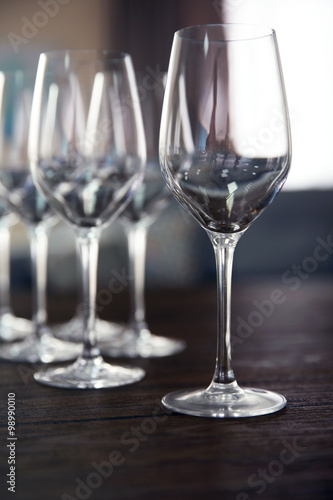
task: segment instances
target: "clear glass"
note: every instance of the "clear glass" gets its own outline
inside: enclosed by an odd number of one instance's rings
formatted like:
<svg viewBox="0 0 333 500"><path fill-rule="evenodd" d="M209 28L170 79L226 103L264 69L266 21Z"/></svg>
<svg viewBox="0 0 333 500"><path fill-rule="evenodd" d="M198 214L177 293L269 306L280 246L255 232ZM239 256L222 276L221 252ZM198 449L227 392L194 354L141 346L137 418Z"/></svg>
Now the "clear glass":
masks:
<svg viewBox="0 0 333 500"><path fill-rule="evenodd" d="M82 286L79 280L78 285L78 290L79 304L74 315L68 322L62 323L57 323L51 326L56 337L65 340L81 343L82 341L82 335L84 323L84 320L82 312L82 305L83 301ZM99 344L102 342L110 342L110 339L117 335L121 335L125 327L123 324L100 319L96 313L95 327L97 340ZM78 260L81 269L80 256L80 250L77 244L77 250Z"/></svg>
<svg viewBox="0 0 333 500"><path fill-rule="evenodd" d="M30 172L27 151L28 135L34 79L34 75L17 72L0 72L0 118L1 122L0 137L0 196L20 218L27 228L31 248L33 311L32 326L28 325L27 333L32 333L22 341L0 346L0 359L11 361L35 363L41 361L45 363L69 360L78 355L78 346L74 344L60 341L54 338L47 324L46 297L47 257L47 229L56 221L50 207L42 196L36 189Z"/></svg>
<svg viewBox="0 0 333 500"><path fill-rule="evenodd" d="M43 370L35 374L35 379L44 384L68 388L107 388L135 382L141 379L145 373L141 368L111 365L104 361L97 345L95 322L96 318L95 305L99 239L101 231L106 224L110 224L131 199L143 179L146 150L144 131L134 72L130 56L125 53L88 50L46 52L40 56L34 94L29 141L29 151L33 176L36 184L54 209L75 230L81 262L83 301L80 307L83 320L82 339L84 344L82 353L74 364L67 367Z"/></svg>
<svg viewBox="0 0 333 500"><path fill-rule="evenodd" d="M17 317L12 310L10 302L10 241L11 237L10 228L18 222L18 218L14 213L9 210L4 201L0 199L0 341L11 342L23 339L29 335L33 330L31 321L25 318Z"/></svg>
<svg viewBox="0 0 333 500"><path fill-rule="evenodd" d="M167 184L176 198L206 231L212 243L216 257L218 299L216 364L213 379L207 388L183 390L168 394L161 400L166 408L179 412L198 416L224 418L257 416L278 411L286 405L286 399L281 394L261 389L239 387L235 378L231 362L230 324L231 306L230 302L233 253L239 239L249 226L273 200L286 180L291 158L290 134L286 99L275 31L261 26L221 24L189 27L175 33L171 55L161 121L160 152L162 171Z"/></svg>
<svg viewBox="0 0 333 500"><path fill-rule="evenodd" d="M101 347L102 352L110 356L143 357L159 357L171 355L182 351L186 345L184 341L152 334L146 321L145 304L145 268L147 237L149 228L163 211L169 206L170 192L166 187L161 172L158 154L158 138L166 75L159 76L154 82L150 75L138 71L136 75L138 88L140 92L140 99L147 146L147 156L144 179L131 201L119 217L119 221L124 227L126 234L128 246L129 266L129 275L134 277L129 281L130 293L130 317L128 323L119 334L111 335L107 343L102 342Z"/></svg>
<svg viewBox="0 0 333 500"><path fill-rule="evenodd" d="M52 326L52 330L56 338L78 343L82 343L82 333L84 324L84 320L81 314L81 306L79 306L74 316L66 323L57 323ZM126 325L102 319L97 316L96 319L95 326L97 341L99 344L104 343L108 343L116 336L122 335Z"/></svg>

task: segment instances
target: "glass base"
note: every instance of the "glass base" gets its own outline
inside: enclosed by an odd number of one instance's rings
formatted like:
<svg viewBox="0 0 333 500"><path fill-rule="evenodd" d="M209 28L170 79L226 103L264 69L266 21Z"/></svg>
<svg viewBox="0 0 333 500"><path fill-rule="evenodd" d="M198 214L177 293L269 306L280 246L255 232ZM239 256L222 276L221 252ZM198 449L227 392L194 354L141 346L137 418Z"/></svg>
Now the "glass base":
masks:
<svg viewBox="0 0 333 500"><path fill-rule="evenodd" d="M75 316L68 323L58 324L52 325L52 331L55 337L64 340L69 340L67 341L82 343L83 339L83 320L79 316ZM97 318L95 328L98 342L109 342L112 337L121 333L124 329L125 325L107 321Z"/></svg>
<svg viewBox="0 0 333 500"><path fill-rule="evenodd" d="M285 407L287 402L285 397L277 393L260 389L250 388L243 389L239 388L234 392L211 392L207 389L183 390L170 393L163 397L162 404L168 409L177 412L190 415L203 417L226 418L251 417L263 415L275 412Z"/></svg>
<svg viewBox="0 0 333 500"><path fill-rule="evenodd" d="M0 341L7 342L12 342L24 339L33 332L33 325L31 321L27 319L23 318L17 317L10 312L7 312L0 317Z"/></svg>
<svg viewBox="0 0 333 500"><path fill-rule="evenodd" d="M42 384L55 387L74 389L97 389L117 387L122 385L131 384L140 380L145 376L145 371L137 367L130 367L107 364L100 355L96 357L89 359L80 358L70 366L57 368L51 368L40 371L34 374L35 380Z"/></svg>
<svg viewBox="0 0 333 500"><path fill-rule="evenodd" d="M121 333L113 337L109 343L100 343L99 346L103 355L113 357L140 357L145 358L169 356L185 350L186 344L183 340L173 339L161 336L157 336L151 333L146 327L139 330L129 326L127 326Z"/></svg>
<svg viewBox="0 0 333 500"><path fill-rule="evenodd" d="M22 341L0 346L0 359L3 360L15 362L21 362L36 363L38 362L49 363L65 361L69 361L78 357L82 351L82 346L78 344L63 341L56 339L49 333L44 333L40 339L36 339L34 335L33 335Z"/></svg>

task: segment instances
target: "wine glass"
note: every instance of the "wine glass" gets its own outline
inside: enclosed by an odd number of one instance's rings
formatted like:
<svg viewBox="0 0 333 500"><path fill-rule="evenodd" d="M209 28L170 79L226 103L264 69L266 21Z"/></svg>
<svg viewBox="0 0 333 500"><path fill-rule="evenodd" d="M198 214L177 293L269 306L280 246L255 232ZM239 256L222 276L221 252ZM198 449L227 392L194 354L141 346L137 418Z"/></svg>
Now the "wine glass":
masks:
<svg viewBox="0 0 333 500"><path fill-rule="evenodd" d="M32 330L32 335L28 336L22 341L1 346L0 353L0 359L11 361L29 362L34 363L41 361L46 363L73 359L78 353L78 346L72 343L62 342L53 337L47 323L46 295L47 257L48 238L47 233L49 228L55 221L55 217L48 204L35 188L30 171L27 153L27 146L33 88L35 75L21 71L0 72L0 118L1 122L0 145L0 195L19 216L27 228L30 244L32 271L33 309L32 328L28 327L28 332Z"/></svg>
<svg viewBox="0 0 333 500"><path fill-rule="evenodd" d="M68 322L62 323L57 323L52 325L52 330L56 338L82 343L82 333L84 322L84 317L82 313L82 306L83 300L81 283L79 283L78 292L79 301L74 315ZM104 342L108 342L115 336L122 334L124 328L123 324L101 319L96 313L95 325L96 335L98 343ZM79 262L80 260L80 250L77 244L76 246L76 250L78 257Z"/></svg>
<svg viewBox="0 0 333 500"><path fill-rule="evenodd" d="M10 228L18 222L19 218L9 208L3 199L0 199L0 341L11 342L23 339L33 331L32 324L30 320L16 316L13 311L10 304L10 241L11 237Z"/></svg>
<svg viewBox="0 0 333 500"><path fill-rule="evenodd" d="M87 50L65 50L40 54L33 101L29 145L32 172L36 184L54 209L75 231L81 259L83 300L81 307L83 318L82 336L84 343L83 351L75 363L67 367L42 370L35 374L35 379L44 384L69 388L100 388L113 387L138 381L146 374L141 368L111 365L105 362L100 354L96 341L95 321L96 315L95 307L99 237L103 227L111 223L130 200L143 178L146 149L144 131L134 72L130 55L118 52Z"/></svg>
<svg viewBox="0 0 333 500"><path fill-rule="evenodd" d="M284 396L267 390L238 387L231 364L230 319L231 281L233 253L239 239L249 226L273 200L285 181L290 165L290 135L286 99L275 31L264 27L248 25L219 24L188 27L175 33L171 54L161 122L160 141L160 155L162 170L167 184L176 198L206 231L212 243L216 259L218 292L218 328L216 366L212 381L207 388L177 391L166 395L162 401L166 408L185 414L210 417L248 417L275 412L287 405ZM278 125L273 119L279 115Z"/></svg>
<svg viewBox="0 0 333 500"><path fill-rule="evenodd" d="M147 146L147 156L144 179L132 200L120 215L118 220L124 227L127 239L129 262L129 275L134 278L129 281L130 293L130 317L128 323L119 334L109 336L108 344L101 342L101 349L104 354L109 356L146 357L156 357L172 355L181 351L185 348L185 342L152 334L146 321L144 293L146 242L149 228L163 210L169 205L170 197L170 192L165 185L161 172L158 154L158 138L166 75L153 83L146 84L147 76L144 72L137 72L136 76L138 88L141 96L141 106Z"/></svg>

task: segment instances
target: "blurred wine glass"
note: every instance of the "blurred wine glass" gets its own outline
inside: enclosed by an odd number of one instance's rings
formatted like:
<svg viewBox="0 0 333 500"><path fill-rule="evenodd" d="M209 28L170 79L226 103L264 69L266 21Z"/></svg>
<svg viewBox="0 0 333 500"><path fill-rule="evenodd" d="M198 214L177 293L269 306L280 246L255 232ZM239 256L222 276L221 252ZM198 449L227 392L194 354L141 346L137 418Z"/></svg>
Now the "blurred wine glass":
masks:
<svg viewBox="0 0 333 500"><path fill-rule="evenodd" d="M43 196L38 192L34 184L30 170L27 152L30 117L35 75L19 71L9 72L0 72L0 119L1 123L0 144L0 195L26 226L30 242L32 273L33 312L31 334L22 341L0 346L0 359L11 361L29 362L34 363L40 361L46 363L71 359L79 353L79 346L73 343L63 342L54 338L47 324L46 294L48 230L56 221L56 217Z"/></svg>
<svg viewBox="0 0 333 500"><path fill-rule="evenodd" d="M160 76L151 83L151 77L147 80L148 73L143 72L136 72L147 147L147 156L144 179L131 201L119 217L119 221L124 227L127 239L129 263L129 275L133 278L129 280L130 302L130 313L129 322L119 334L109 337L108 343L101 342L101 350L105 355L114 356L137 357L159 357L171 355L182 351L185 347L185 341L155 335L151 333L146 320L145 305L145 268L147 237L149 228L169 205L170 197L170 191L166 186L161 173L158 151L158 144L161 114L165 87L166 75Z"/></svg>
<svg viewBox="0 0 333 500"><path fill-rule="evenodd" d="M74 315L68 322L62 323L57 323L52 325L52 330L55 336L60 339L81 343L82 341L82 333L84 326L84 315L82 311L82 305L84 298L82 292L82 284L78 281L78 305ZM102 319L96 314L95 328L96 330L96 337L98 342L108 342L115 336L121 335L124 329L125 325L118 323ZM77 244L76 250L78 258L80 262L80 250Z"/></svg>
<svg viewBox="0 0 333 500"><path fill-rule="evenodd" d="M32 325L29 319L17 317L12 310L10 296L10 252L11 248L10 244L11 236L10 228L18 222L18 216L11 211L4 200L0 198L0 341L13 342L24 338L32 332Z"/></svg>
<svg viewBox="0 0 333 500"><path fill-rule="evenodd" d="M73 364L63 368L41 370L35 374L35 380L48 385L69 388L104 388L133 383L141 379L146 373L141 368L112 365L104 361L97 344L96 327L96 295L99 240L102 229L113 221L129 202L142 181L146 152L145 137L131 57L126 53L92 50L68 50L44 53L40 55L34 94L29 141L29 151L32 172L36 184L54 209L75 231L82 271L83 300L80 309L83 320L82 328L83 352Z"/></svg>

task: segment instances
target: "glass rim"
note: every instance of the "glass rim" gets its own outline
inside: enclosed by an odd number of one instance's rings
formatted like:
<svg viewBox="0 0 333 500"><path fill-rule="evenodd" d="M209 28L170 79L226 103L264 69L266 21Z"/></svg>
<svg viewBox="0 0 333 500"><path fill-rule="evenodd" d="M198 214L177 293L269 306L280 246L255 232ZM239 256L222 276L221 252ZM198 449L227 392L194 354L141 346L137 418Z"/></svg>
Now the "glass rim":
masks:
<svg viewBox="0 0 333 500"><path fill-rule="evenodd" d="M273 28L263 25L248 23L210 23L206 24L201 24L184 27L175 32L175 36L182 40L190 41L194 43L203 44L206 42L206 38L199 39L186 35L186 32L195 31L199 31L199 29L208 29L212 30L218 28L237 28L247 30L261 30L261 34L256 32L253 36L235 37L214 39L208 39L209 43L222 44L238 42L251 41L276 36L276 32Z"/></svg>
<svg viewBox="0 0 333 500"><path fill-rule="evenodd" d="M129 58L132 59L129 53L123 51L110 49L95 49L85 48L83 49L59 49L46 51L41 53L40 57L42 56L48 59L61 60L66 57L70 57L76 61L85 61L88 57L95 56L94 58L96 61L109 60L117 60L121 61Z"/></svg>

